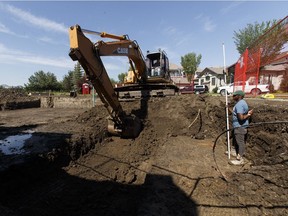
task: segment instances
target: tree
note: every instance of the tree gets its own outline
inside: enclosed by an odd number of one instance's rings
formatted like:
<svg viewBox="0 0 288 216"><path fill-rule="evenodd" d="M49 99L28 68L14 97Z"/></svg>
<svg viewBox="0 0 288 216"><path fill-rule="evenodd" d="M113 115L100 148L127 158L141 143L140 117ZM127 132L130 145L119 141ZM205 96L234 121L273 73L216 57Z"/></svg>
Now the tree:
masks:
<svg viewBox="0 0 288 216"><path fill-rule="evenodd" d="M121 73L119 74L118 75L118 79L120 83L124 83L124 79L126 75L127 77L127 73Z"/></svg>
<svg viewBox="0 0 288 216"><path fill-rule="evenodd" d="M115 85L117 82L112 78L110 78L110 83L111 81L112 86L116 86Z"/></svg>
<svg viewBox="0 0 288 216"><path fill-rule="evenodd" d="M288 69L286 69L286 71L284 75L283 76L282 80L280 84L280 88L279 89L284 92L288 92Z"/></svg>
<svg viewBox="0 0 288 216"><path fill-rule="evenodd" d="M78 91L82 88L83 80L83 70L79 62L78 61L74 67L73 75L73 79L74 89L78 90Z"/></svg>
<svg viewBox="0 0 288 216"><path fill-rule="evenodd" d="M74 73L73 71L69 71L67 75L64 76L62 83L62 87L64 91L68 91L68 92L72 90L74 85L73 80L73 73Z"/></svg>
<svg viewBox="0 0 288 216"><path fill-rule="evenodd" d="M42 71L35 72L34 75L30 76L30 77L27 84L24 84L25 88L26 89L32 91L45 91L50 90L55 91L60 90L61 86L56 77L53 73L49 72L46 73L41 70Z"/></svg>
<svg viewBox="0 0 288 216"><path fill-rule="evenodd" d="M181 64L189 82L191 82L191 81L193 78L197 69L201 62L202 55L200 54L197 56L194 52L186 54L183 58L183 56L181 56Z"/></svg>
<svg viewBox="0 0 288 216"><path fill-rule="evenodd" d="M269 21L263 22L260 24L256 22L253 24L246 24L248 25L244 28L237 31L239 32L234 31L234 35L233 39L237 49L240 55L243 53L244 53L245 49L249 47L251 45L266 31L272 26L276 23L276 20L271 20L273 21Z"/></svg>

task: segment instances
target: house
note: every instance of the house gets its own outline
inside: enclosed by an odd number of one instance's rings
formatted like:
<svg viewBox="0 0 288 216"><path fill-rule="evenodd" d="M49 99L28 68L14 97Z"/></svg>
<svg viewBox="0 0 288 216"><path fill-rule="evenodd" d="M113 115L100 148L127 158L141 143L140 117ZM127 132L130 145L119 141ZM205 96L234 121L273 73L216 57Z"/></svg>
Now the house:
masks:
<svg viewBox="0 0 288 216"><path fill-rule="evenodd" d="M177 65L173 63L169 63L169 67L170 75L173 76L177 77L182 76L182 72L183 70L182 66Z"/></svg>
<svg viewBox="0 0 288 216"><path fill-rule="evenodd" d="M270 64L263 67L260 70L261 75L263 80L267 80L268 83L273 85L274 89L276 90L280 89L279 88L284 75L288 74L288 51L282 53L271 63Z"/></svg>
<svg viewBox="0 0 288 216"><path fill-rule="evenodd" d="M275 90L278 90L279 88L284 75L288 73L288 51L284 52L283 52L276 57L271 63L260 68L258 81L261 83L268 84L268 83L273 85ZM228 78L228 83L232 83L233 81L233 76L235 69L236 62L234 64L228 67L227 69L228 73L228 77L232 79Z"/></svg>
<svg viewBox="0 0 288 216"><path fill-rule="evenodd" d="M182 87L190 85L194 82L193 81L189 82L185 73L183 70L182 66L179 66L175 64L171 63L169 65L169 69L171 78L176 85L180 88L184 88ZM200 68L198 68L195 73L195 78L202 70ZM199 83L194 83L197 84Z"/></svg>
<svg viewBox="0 0 288 216"><path fill-rule="evenodd" d="M224 79L223 67L207 67L199 73L198 74L194 81L195 84L204 85L208 86L209 90L209 92L212 92L213 89L220 86L225 84Z"/></svg>

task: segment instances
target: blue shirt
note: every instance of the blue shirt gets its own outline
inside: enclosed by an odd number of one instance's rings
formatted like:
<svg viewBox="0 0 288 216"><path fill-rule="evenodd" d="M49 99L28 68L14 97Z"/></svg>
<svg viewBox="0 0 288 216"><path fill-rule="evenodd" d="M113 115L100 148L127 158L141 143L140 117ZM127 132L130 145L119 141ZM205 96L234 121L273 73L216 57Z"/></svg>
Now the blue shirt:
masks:
<svg viewBox="0 0 288 216"><path fill-rule="evenodd" d="M242 121L238 119L237 115L238 113L243 114L247 114L249 109L247 104L245 100L242 99L238 101L233 108L232 118L232 122L233 128L242 127L246 128L249 124L249 120L248 119L242 120Z"/></svg>

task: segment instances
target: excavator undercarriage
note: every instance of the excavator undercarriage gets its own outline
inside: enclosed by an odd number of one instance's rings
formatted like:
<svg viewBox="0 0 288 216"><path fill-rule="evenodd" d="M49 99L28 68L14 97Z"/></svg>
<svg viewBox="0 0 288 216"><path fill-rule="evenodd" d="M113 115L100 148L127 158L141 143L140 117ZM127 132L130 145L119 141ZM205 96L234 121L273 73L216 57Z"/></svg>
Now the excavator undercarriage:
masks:
<svg viewBox="0 0 288 216"><path fill-rule="evenodd" d="M178 91L178 87L177 86L176 88L174 84L165 83L167 84L148 83L144 83L146 84L132 84L124 86L122 86L114 88L115 92L116 92L119 99L120 100L127 100L140 99L144 97L156 97L173 96Z"/></svg>

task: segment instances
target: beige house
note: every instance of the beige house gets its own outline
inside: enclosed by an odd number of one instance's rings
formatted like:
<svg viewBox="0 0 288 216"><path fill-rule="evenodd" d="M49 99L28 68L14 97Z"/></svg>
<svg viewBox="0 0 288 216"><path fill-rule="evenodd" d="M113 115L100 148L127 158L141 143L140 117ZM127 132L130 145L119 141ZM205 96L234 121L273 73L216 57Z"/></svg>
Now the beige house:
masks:
<svg viewBox="0 0 288 216"><path fill-rule="evenodd" d="M199 73L195 79L194 81L195 85L196 83L200 85L205 85L209 88L209 92L212 92L213 89L217 87L221 86L225 84L224 79L223 67L207 67Z"/></svg>
<svg viewBox="0 0 288 216"><path fill-rule="evenodd" d="M185 73L183 70L182 66L179 66L175 64L171 63L169 65L170 74L171 78L176 85L180 88L181 88L188 85L192 85L193 83L193 81L189 82ZM195 77L202 71L199 67L195 73ZM196 82L194 81L194 84L199 84Z"/></svg>
<svg viewBox="0 0 288 216"><path fill-rule="evenodd" d="M278 56L279 57L270 64L265 66L260 70L261 78L262 79L273 85L275 90L278 90L282 81L284 75L287 74L288 74L288 51L286 52L284 52Z"/></svg>

